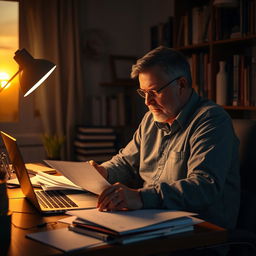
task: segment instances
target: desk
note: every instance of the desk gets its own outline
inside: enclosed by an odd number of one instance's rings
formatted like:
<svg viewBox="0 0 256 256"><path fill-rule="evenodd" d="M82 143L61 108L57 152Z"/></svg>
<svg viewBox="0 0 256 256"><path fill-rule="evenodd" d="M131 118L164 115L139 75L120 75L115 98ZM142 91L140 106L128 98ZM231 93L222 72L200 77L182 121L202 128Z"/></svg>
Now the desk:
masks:
<svg viewBox="0 0 256 256"><path fill-rule="evenodd" d="M148 240L126 245L106 245L81 251L71 255L107 256L124 255L145 255L175 251L182 249L188 249L221 243L227 241L227 230L206 222L196 225L196 226L194 231L184 233L166 237ZM11 242L7 253L0 255L17 256L23 256L60 255L64 254L61 251L24 237L28 233L48 230L62 228L67 225L62 223L56 223L58 224L47 225L47 227L24 230L12 225L11 236ZM24 197L20 189L18 188L8 190L10 206L10 210L13 211L12 221L15 225L23 227L31 227L46 222L54 222L67 216L65 215L51 216L49 217L41 216L29 202Z"/></svg>

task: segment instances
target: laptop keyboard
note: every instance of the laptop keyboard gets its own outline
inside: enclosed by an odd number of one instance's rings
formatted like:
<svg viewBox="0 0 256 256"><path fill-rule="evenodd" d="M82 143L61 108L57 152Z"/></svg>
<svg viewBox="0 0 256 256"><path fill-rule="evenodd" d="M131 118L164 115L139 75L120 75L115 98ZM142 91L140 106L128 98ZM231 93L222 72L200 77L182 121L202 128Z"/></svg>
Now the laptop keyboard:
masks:
<svg viewBox="0 0 256 256"><path fill-rule="evenodd" d="M41 204L46 208L70 208L79 207L75 203L62 192L60 191L36 191L37 197L40 203Z"/></svg>

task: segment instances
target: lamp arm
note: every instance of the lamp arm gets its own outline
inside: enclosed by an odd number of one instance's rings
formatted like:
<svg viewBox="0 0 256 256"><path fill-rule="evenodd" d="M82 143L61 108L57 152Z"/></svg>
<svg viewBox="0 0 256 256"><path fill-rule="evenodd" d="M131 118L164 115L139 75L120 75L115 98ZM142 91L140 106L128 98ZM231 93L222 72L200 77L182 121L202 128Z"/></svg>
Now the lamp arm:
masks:
<svg viewBox="0 0 256 256"><path fill-rule="evenodd" d="M21 69L19 69L8 81L3 87L0 87L0 93L4 90L11 81L23 70Z"/></svg>

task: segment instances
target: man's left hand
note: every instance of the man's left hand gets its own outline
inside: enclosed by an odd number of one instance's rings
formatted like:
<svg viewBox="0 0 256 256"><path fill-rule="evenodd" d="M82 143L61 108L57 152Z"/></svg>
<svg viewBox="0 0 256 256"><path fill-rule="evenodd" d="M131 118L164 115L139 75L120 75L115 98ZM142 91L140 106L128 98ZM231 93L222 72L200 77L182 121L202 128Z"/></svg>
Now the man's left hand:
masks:
<svg viewBox="0 0 256 256"><path fill-rule="evenodd" d="M108 211L119 210L132 210L141 209L143 205L139 190L135 189L128 188L128 187L118 182L104 190L101 194L98 199L98 203L97 207L99 208L99 211L104 211L104 210Z"/></svg>

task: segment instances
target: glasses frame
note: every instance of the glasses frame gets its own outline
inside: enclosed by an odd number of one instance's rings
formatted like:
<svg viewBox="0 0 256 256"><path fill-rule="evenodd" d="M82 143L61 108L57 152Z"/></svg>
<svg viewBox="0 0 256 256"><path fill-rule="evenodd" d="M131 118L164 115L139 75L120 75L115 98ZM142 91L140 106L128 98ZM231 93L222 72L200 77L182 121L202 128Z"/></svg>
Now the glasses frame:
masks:
<svg viewBox="0 0 256 256"><path fill-rule="evenodd" d="M181 77L182 76L178 77L174 79L173 79L166 84L159 88L160 89L154 90L149 90L147 91L142 89L138 89L136 90L139 95L143 98L146 98L146 94L150 95L148 96L153 96L153 97L159 94L159 92L160 92L167 87L177 80L181 78Z"/></svg>

